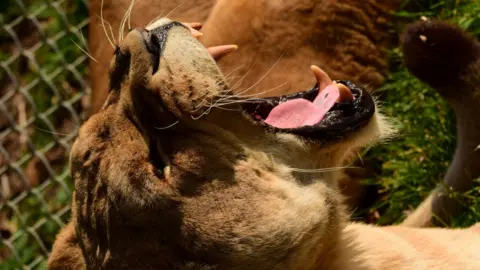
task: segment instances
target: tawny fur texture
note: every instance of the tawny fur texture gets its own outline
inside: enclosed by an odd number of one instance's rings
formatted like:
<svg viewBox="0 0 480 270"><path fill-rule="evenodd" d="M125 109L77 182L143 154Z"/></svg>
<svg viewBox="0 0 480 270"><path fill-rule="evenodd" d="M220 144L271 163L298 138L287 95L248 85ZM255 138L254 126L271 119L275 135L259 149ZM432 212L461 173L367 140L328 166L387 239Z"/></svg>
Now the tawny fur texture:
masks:
<svg viewBox="0 0 480 270"><path fill-rule="evenodd" d="M344 1L326 0L264 1L238 1L218 0L202 29L204 36L200 39L206 47L230 43L240 46L238 51L222 59L220 65L225 73L235 70L232 74L240 77L232 80L239 92L251 88L249 92L274 90L267 95L279 95L308 89L316 81L308 76L310 64L318 65L334 79L347 78L354 82L373 89L382 83L387 69L387 59L384 53L391 40L388 31L392 11L397 9L401 1L389 0L369 0L365 1L349 0Z"/></svg>
<svg viewBox="0 0 480 270"><path fill-rule="evenodd" d="M98 112L103 105L108 95L108 65L114 52L114 48L110 45L107 36L108 34L114 45L118 44L119 38L119 32L126 33L128 30L128 23L123 31L119 31L120 25L123 18L132 2L131 0L103 0L103 10L102 7L102 0L89 0L89 17L90 21L89 28L88 48L90 53L97 61L90 61L89 65L91 86L92 90L90 110L89 115ZM168 17L178 21L201 22L206 20L213 5L216 0L142 0L135 1L130 17L130 28L143 27L156 18L169 16ZM113 31L110 33L110 25ZM106 34L103 25L106 29Z"/></svg>
<svg viewBox="0 0 480 270"><path fill-rule="evenodd" d="M402 0L348 0L344 1L328 0L292 0L288 1L274 0L202 0L198 1L162 0L142 0L135 3L131 16L132 28L146 25L151 20L160 14L179 21L196 21L204 23L202 42L206 46L229 44L239 44L238 52L220 60L220 68L226 74L230 73L228 78L237 93L249 89L248 94L266 92L264 96L292 93L310 88L315 81L305 75L313 63L324 69L333 79L348 78L352 81L373 89L382 83L387 69L387 59L384 52L391 40L388 31L392 11L398 8ZM101 64L91 61L92 104L91 113L98 112L107 97L108 91L107 81L108 73L104 65L109 62L114 50L108 44L100 19L101 0L90 0L89 48L93 57L97 59ZM131 1L127 0L104 0L103 17L116 30Z"/></svg>
<svg viewBox="0 0 480 270"><path fill-rule="evenodd" d="M145 1L136 1L130 16L133 28L144 25L153 18L162 13L177 21L198 21L203 23L201 42L207 46L230 44L239 44L239 51L222 59L218 65L235 92L250 95L260 93L264 96L272 96L297 92L308 89L315 82L314 78L304 75L310 72L309 67L313 64L320 66L334 79L348 78L372 91L382 83L387 70L387 59L385 52L392 39L388 32L388 25L391 20L391 13L399 7L401 0L336 1L332 0L293 0L289 1L267 0L221 0L181 1L177 0ZM105 64L109 62L114 49L108 43L99 18L101 14L101 0L90 0L90 26L89 47L92 55L100 64L90 60L92 92L90 113L98 112L107 97L108 91L107 79L108 73ZM366 172L360 168L344 169L344 175L340 181L346 204L353 210L364 197L364 187L357 181ZM130 0L105 0L103 8L103 18L112 25L113 29L117 29L131 2Z"/></svg>
<svg viewBox="0 0 480 270"><path fill-rule="evenodd" d="M146 49L144 30L132 30L122 42L110 66L111 89L108 99L101 111L90 118L82 127L71 151L70 166L75 185L72 206L72 220L57 238L49 262L49 269L360 269L480 269L480 236L478 227L460 230L436 229L414 229L406 227L379 227L347 223L348 215L343 207L337 185L339 170L318 171L339 166L359 148L389 136L391 129L383 116L376 112L366 127L346 135L342 140L325 144L289 134L274 133L256 124L241 111L238 103L219 108L208 105L231 94L222 73L206 50L184 27L174 26L169 30L161 55L158 70L154 68L158 63Z"/></svg>

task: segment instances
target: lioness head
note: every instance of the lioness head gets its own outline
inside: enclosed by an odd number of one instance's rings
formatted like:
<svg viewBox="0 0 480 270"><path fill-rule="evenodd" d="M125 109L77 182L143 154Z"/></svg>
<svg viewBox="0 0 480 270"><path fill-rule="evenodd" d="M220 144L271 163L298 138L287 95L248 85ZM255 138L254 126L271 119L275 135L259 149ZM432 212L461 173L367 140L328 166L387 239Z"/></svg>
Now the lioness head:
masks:
<svg viewBox="0 0 480 270"><path fill-rule="evenodd" d="M146 28L131 30L116 50L110 69L110 94L102 110L83 125L71 153L71 169L75 184L72 220L86 266L93 269L175 269L213 267L220 269L246 269L308 268L324 263L328 250L333 249L345 218L335 182L341 168L355 150L381 137L383 122L370 95L347 81L333 82L317 67L312 68L318 81L313 89L290 96L263 98L233 95L215 60L234 47L204 48L194 36L193 25L182 24L163 18Z"/></svg>

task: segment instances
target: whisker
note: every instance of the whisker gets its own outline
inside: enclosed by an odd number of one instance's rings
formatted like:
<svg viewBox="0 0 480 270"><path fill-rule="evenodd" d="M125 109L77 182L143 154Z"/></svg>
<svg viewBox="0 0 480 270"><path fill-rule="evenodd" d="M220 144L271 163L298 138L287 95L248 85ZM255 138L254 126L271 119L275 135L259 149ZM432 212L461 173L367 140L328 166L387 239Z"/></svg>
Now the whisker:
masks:
<svg viewBox="0 0 480 270"><path fill-rule="evenodd" d="M108 27L109 27L110 32L113 40L116 44L117 43L113 32L113 29L110 23L106 22Z"/></svg>
<svg viewBox="0 0 480 270"><path fill-rule="evenodd" d="M258 99L251 99L250 101L248 100L236 100L236 101L220 103L220 101L218 100L214 103L209 105L207 111L206 109L207 114L213 109L211 108L215 108L227 110L235 110L233 109L229 109L221 107L237 103L254 103L254 101L258 101ZM199 111L198 110L203 107L199 107L192 111L193 112ZM193 120L195 120L199 119L201 116L205 115L205 111L203 114L196 119Z"/></svg>
<svg viewBox="0 0 480 270"><path fill-rule="evenodd" d="M84 37L83 32L80 28L79 30L78 28L82 42L89 53L88 44L86 42L85 38Z"/></svg>
<svg viewBox="0 0 480 270"><path fill-rule="evenodd" d="M163 11L161 11L159 15L154 18L154 19L149 22L145 28L149 28L147 27L149 26L153 23L158 19L161 17L162 17L163 13Z"/></svg>
<svg viewBox="0 0 480 270"><path fill-rule="evenodd" d="M209 113L214 108L226 109L222 106L240 103L252 103L259 100L261 98L249 99L250 98L245 99L244 96L239 96L243 93L248 91L260 83L275 67L280 61L284 55L283 53L279 58L273 65L256 83L245 90L240 92L241 93L226 95L218 95L219 99L212 103L208 104L207 100L209 97L208 95L198 104L193 112L197 111L201 108L207 103L208 107L200 116L196 117L192 115L192 119L197 120L203 116ZM255 97L274 90L284 86L286 83L266 91L250 95L250 97ZM255 66L256 62L255 62L250 69L242 78L239 82L245 78L253 68ZM236 97L241 98L238 100L231 100ZM223 90L229 92L230 90Z"/></svg>
<svg viewBox="0 0 480 270"><path fill-rule="evenodd" d="M250 98L252 99L236 100L222 103L218 103L219 106L224 106L233 104L242 103L255 103L263 99L254 98Z"/></svg>
<svg viewBox="0 0 480 270"><path fill-rule="evenodd" d="M103 26L103 23L107 24L108 27L111 35L111 37L115 43L117 43L113 32L113 29L110 23L107 21L103 19L99 16L97 14L97 18L99 18L102 22L102 24L99 24ZM106 32L106 29L105 30Z"/></svg>
<svg viewBox="0 0 480 270"><path fill-rule="evenodd" d="M222 107L223 106L232 105L230 104L247 103L254 103L259 101L257 100L267 100L260 98L254 97L256 95L260 95L264 93L269 92L284 86L287 83L285 83L281 85L260 93L251 95L251 96L254 96L252 98L247 98L239 97L242 99L236 100L232 100L230 99L236 95L229 95L231 96L223 95L221 96L225 96L225 98L221 98L212 103L209 104L207 109L199 116L198 117L192 116L192 119L197 120L201 118L203 116L210 113L210 112L213 108L217 108L222 110L235 111L240 111L242 110L226 108ZM191 112L195 112L202 108L204 103L208 102L207 100L209 96L207 96L195 107L197 108Z"/></svg>
<svg viewBox="0 0 480 270"><path fill-rule="evenodd" d="M229 105L237 103L254 103L253 101L257 101L262 100L266 101L268 99L257 97L259 96L269 92L273 91L282 87L288 83L283 84L268 90L258 93L250 95L239 96L237 95L220 95L222 98L214 104L212 104L216 107ZM233 98L238 98L235 100L232 101L234 102L229 102L229 100L235 99ZM219 102L224 102L222 103Z"/></svg>
<svg viewBox="0 0 480 270"><path fill-rule="evenodd" d="M196 117L192 115L191 114L191 118L194 120L197 120L204 116L205 115L209 114L212 108L211 106L210 108L204 111L200 116Z"/></svg>
<svg viewBox="0 0 480 270"><path fill-rule="evenodd" d="M303 173L319 173L328 172L337 171L349 168L359 168L361 167L345 166L343 167L336 167L317 169L304 169L294 168L290 168L291 171Z"/></svg>
<svg viewBox="0 0 480 270"><path fill-rule="evenodd" d="M283 57L285 53L283 53L270 69L253 85L245 90L237 94L241 94L246 92L250 90L260 83L276 66L280 61Z"/></svg>
<svg viewBox="0 0 480 270"><path fill-rule="evenodd" d="M286 82L282 84L269 90L268 90L254 94L248 95L242 95L242 97L254 97L262 95L273 91L283 87L289 83Z"/></svg>
<svg viewBox="0 0 480 270"><path fill-rule="evenodd" d="M284 86L287 83L285 83L281 85L273 88L269 90L264 91L257 94L252 94L250 98L243 98L247 96L245 96L239 97L235 95L218 95L223 98L221 98L217 100L213 103L208 104L209 110L208 108L209 112L212 108L226 109L221 106L225 106L233 104L242 103L254 103L258 101L259 100L266 100L266 99L255 97L256 96L272 91ZM191 112L195 112L202 108L208 97L208 95L201 103L197 105L195 110ZM240 98L237 100L233 100L231 99L235 97Z"/></svg>
<svg viewBox="0 0 480 270"><path fill-rule="evenodd" d="M220 106L225 106L233 104L242 103L255 103L259 101L260 100L264 100L266 99L256 98L248 98L250 99L246 99L232 100L219 103L221 102L218 102L213 105Z"/></svg>
<svg viewBox="0 0 480 270"><path fill-rule="evenodd" d="M211 96L207 95L206 95L204 99L196 106L198 108L192 112L195 112L202 107L204 106L202 105L206 102L208 102L207 99ZM203 90L207 91L209 88L210 90L210 87Z"/></svg>
<svg viewBox="0 0 480 270"><path fill-rule="evenodd" d="M178 5L168 13L163 17L169 18L167 17L172 14L174 12L181 6L185 3L183 2Z"/></svg>
<svg viewBox="0 0 480 270"><path fill-rule="evenodd" d="M226 80L224 81L231 82L235 79L241 78L243 76L238 75L236 76L232 76L223 78ZM226 90L222 90L222 92L230 92L231 90L230 88Z"/></svg>
<svg viewBox="0 0 480 270"><path fill-rule="evenodd" d="M359 160L360 158L360 160L363 166L364 164L364 162L359 152L357 151L355 152L357 153Z"/></svg>
<svg viewBox="0 0 480 270"><path fill-rule="evenodd" d="M88 45L84 37L83 32L80 28L79 31L82 42L84 45L86 49L86 50L84 49L73 40L71 40L77 47L91 59L95 62L99 64L103 67L107 69L109 68L105 65L101 63L96 59L92 56L88 48Z"/></svg>
<svg viewBox="0 0 480 270"><path fill-rule="evenodd" d="M228 102L220 103L217 102L211 105L210 108L226 109L223 107L226 106L234 104L246 104L250 103L252 104L257 103L259 99L254 99L250 100L240 100Z"/></svg>
<svg viewBox="0 0 480 270"><path fill-rule="evenodd" d="M112 46L114 49L115 47L115 45L114 44L108 35L107 32L105 25L105 23L103 17L103 10L104 0L101 0L101 7L100 14L102 15L100 15L102 23L103 28L106 36L108 40Z"/></svg>
<svg viewBox="0 0 480 270"><path fill-rule="evenodd" d="M241 79L231 88L234 89L240 86L243 81L253 69L255 66L257 61L256 59L252 66L242 78L243 79Z"/></svg>
<svg viewBox="0 0 480 270"><path fill-rule="evenodd" d="M258 99L263 100L267 100L264 98L258 98L258 96L260 96L264 94L268 93L283 87L283 86L287 85L287 82L284 83L276 87L272 88L268 90L253 94L249 95L242 95L240 96L239 94L227 95L221 95L219 96L230 97L230 98L234 97L242 99L243 98L251 98L255 97Z"/></svg>
<svg viewBox="0 0 480 270"><path fill-rule="evenodd" d="M154 127L155 129L160 130L164 130L169 129L173 127L179 123L180 121L181 120L177 120L176 122L168 126L164 127Z"/></svg>
<svg viewBox="0 0 480 270"><path fill-rule="evenodd" d="M91 59L97 63L99 64L101 63L97 60L86 51L79 45L75 42L76 41L70 40L83 52Z"/></svg>
<svg viewBox="0 0 480 270"><path fill-rule="evenodd" d="M42 131L49 134L64 136L68 136L72 134L61 133L57 132L53 132L49 130L44 129L37 127L34 128L41 131Z"/></svg>
<svg viewBox="0 0 480 270"><path fill-rule="evenodd" d="M118 31L118 36L120 43L124 38L124 30L130 8L131 7L134 0L132 0L123 17L120 23Z"/></svg>
<svg viewBox="0 0 480 270"><path fill-rule="evenodd" d="M356 220L360 220L362 218L353 218L353 216L358 209L358 207L354 207L356 208L352 211L351 210L351 214L349 216L350 219Z"/></svg>
<svg viewBox="0 0 480 270"><path fill-rule="evenodd" d="M131 28L131 15L133 8L134 5L139 1L141 0L132 0L132 4L131 5L129 14L128 19L128 30L132 29Z"/></svg>
<svg viewBox="0 0 480 270"><path fill-rule="evenodd" d="M241 65L237 67L232 70L223 76L226 78L227 78L236 71L244 66L245 65Z"/></svg>
<svg viewBox="0 0 480 270"><path fill-rule="evenodd" d="M220 107L215 107L221 110L230 111L241 111L243 110L237 109L232 109Z"/></svg>

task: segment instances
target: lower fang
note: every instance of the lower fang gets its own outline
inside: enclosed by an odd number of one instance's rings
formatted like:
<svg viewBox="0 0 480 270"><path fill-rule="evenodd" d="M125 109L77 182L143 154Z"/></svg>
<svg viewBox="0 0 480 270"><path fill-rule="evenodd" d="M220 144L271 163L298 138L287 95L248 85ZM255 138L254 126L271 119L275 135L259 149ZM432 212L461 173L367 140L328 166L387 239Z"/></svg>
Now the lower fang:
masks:
<svg viewBox="0 0 480 270"><path fill-rule="evenodd" d="M355 99L350 89L346 86L340 83L337 84L337 85L340 94L338 99L337 102L341 102L352 101Z"/></svg>

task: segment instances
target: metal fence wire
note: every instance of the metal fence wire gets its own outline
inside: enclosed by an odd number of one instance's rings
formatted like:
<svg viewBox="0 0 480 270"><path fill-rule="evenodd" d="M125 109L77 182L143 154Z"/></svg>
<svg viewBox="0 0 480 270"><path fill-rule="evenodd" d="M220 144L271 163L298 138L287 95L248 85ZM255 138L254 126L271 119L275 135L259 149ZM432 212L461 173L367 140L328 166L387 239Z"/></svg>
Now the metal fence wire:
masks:
<svg viewBox="0 0 480 270"><path fill-rule="evenodd" d="M0 0L0 233L0 269L44 269L56 234L70 217L71 192L73 187L68 168L68 153L89 104L88 98L90 91L86 78L87 74L88 58L78 47L87 48L83 36L87 36L88 14L87 0Z"/></svg>

